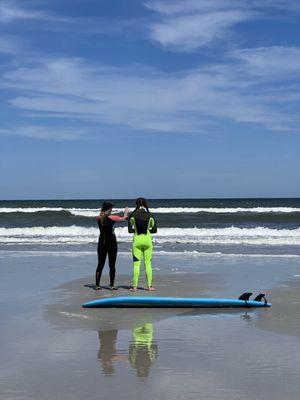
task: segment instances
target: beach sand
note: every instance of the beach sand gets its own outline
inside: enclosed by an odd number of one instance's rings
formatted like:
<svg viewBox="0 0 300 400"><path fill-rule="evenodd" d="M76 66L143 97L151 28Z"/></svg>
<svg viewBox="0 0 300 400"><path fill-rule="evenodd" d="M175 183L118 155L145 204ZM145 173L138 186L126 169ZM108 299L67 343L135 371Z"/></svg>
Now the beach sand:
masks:
<svg viewBox="0 0 300 400"><path fill-rule="evenodd" d="M87 254L58 254L4 253L0 254L1 271L0 294L1 339L0 396L4 400L51 399L163 399L284 399L295 400L299 398L300 384L300 342L299 337L300 259L229 257L197 257L167 254L155 257L154 282L159 296L237 297L245 290L266 291L273 308L256 310L120 309L82 309L82 302L100 297L126 295L134 295L127 290L130 283L130 255L119 255L117 283L120 287L118 291L112 292L105 288L99 292L92 290L95 257ZM153 295L144 290L138 290L137 295ZM103 285L107 284L107 269L105 269ZM144 280L142 276L140 284L144 287Z"/></svg>

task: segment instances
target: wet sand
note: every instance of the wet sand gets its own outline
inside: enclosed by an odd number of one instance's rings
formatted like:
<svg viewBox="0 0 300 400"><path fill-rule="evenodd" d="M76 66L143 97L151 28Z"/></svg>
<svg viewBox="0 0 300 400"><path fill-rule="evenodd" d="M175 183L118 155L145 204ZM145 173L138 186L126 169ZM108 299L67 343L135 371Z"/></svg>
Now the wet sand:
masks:
<svg viewBox="0 0 300 400"><path fill-rule="evenodd" d="M258 328L283 335L294 336L300 338L300 275L295 275L295 279L284 282L275 287L272 291L272 295L273 301L272 306L272 313L269 315L263 318L258 314L256 325Z"/></svg>
<svg viewBox="0 0 300 400"><path fill-rule="evenodd" d="M234 297L249 289L257 291L265 288L273 305L271 309L240 310L84 309L80 306L85 301L104 296L134 295L128 291L129 273L118 274L119 291L114 292L104 289L98 293L89 286L93 283L94 259L83 256L5 256L0 257L1 271L0 294L1 339L0 394L3 400L95 399L107 397L111 399L226 399L293 400L299 399L300 381L300 342L299 338L300 264L298 260L207 258L185 258L183 267L181 258L167 256L155 259L158 267L154 272L157 295L220 297ZM120 256L118 264L121 271L126 271L129 256ZM154 295L144 290L138 290L137 295Z"/></svg>
<svg viewBox="0 0 300 400"><path fill-rule="evenodd" d="M213 315L224 314L224 310L216 309L208 309L196 310L177 308L170 309L158 308L146 308L138 309L134 308L122 309L115 308L103 309L88 309L82 308L82 304L92 299L105 298L123 296L156 296L199 297L211 297L222 288L221 279L212 274L192 274L174 274L164 275L160 274L159 279L159 284L155 292L150 292L140 285L136 293L129 292L130 282L126 276L119 276L119 280L126 283L119 286L117 291L111 291L107 286L103 286L101 291L97 291L93 290L94 284L86 282L92 282L92 277L80 279L68 282L54 289L54 297L62 300L46 306L43 314L44 318L57 328L64 329L78 328L87 330L132 329L132 327L141 325L150 321L151 323L176 316L200 314L203 315ZM230 314L242 313L240 309L227 309L225 313ZM245 310L251 313L252 310Z"/></svg>

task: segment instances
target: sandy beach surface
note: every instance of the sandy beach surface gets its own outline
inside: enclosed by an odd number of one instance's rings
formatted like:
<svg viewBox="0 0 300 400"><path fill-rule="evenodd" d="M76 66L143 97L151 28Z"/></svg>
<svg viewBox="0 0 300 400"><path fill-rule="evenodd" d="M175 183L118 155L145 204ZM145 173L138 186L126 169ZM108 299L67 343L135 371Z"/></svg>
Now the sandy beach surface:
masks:
<svg viewBox="0 0 300 400"><path fill-rule="evenodd" d="M276 257L200 256L168 254L154 256L154 283L158 296L238 297L243 291L266 292L273 308L252 310L126 309L82 309L82 303L99 297L133 295L129 292L131 260L129 254L120 254L118 259L117 292L112 292L106 288L108 272L105 268L103 280L104 289L97 293L92 287L95 264L95 254L56 252L0 252L1 271L0 294L1 336L0 397L5 400L50 399L97 399L101 398L120 399L281 399L295 400L299 398L300 383L300 261L299 257L284 258ZM139 295L150 295L142 289L145 285L142 270Z"/></svg>

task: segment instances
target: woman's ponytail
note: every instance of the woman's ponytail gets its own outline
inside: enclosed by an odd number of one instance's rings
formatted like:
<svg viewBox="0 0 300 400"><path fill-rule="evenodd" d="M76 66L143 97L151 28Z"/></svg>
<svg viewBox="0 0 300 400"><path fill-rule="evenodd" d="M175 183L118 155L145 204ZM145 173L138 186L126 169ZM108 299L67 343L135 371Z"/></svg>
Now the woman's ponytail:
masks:
<svg viewBox="0 0 300 400"><path fill-rule="evenodd" d="M149 214L149 211L146 199L141 197L136 200L136 206L135 210L136 212L139 208L144 207Z"/></svg>

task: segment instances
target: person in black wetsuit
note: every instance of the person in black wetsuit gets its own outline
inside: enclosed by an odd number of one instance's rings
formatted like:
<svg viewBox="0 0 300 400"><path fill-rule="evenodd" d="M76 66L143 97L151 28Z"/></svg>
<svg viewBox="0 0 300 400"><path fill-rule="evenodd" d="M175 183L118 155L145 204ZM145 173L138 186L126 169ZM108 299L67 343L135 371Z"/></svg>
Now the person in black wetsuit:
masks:
<svg viewBox="0 0 300 400"><path fill-rule="evenodd" d="M98 243L97 251L98 257L98 265L96 271L96 283L95 290L101 290L100 283L102 273L105 263L108 254L109 263L110 289L118 289L114 286L115 276L115 266L117 254L117 242L116 237L114 231L114 226L115 222L127 220L128 210L129 209L125 208L124 213L122 217L115 215L111 215L113 206L112 203L104 201L102 207L98 217L97 215L97 220L100 232Z"/></svg>

